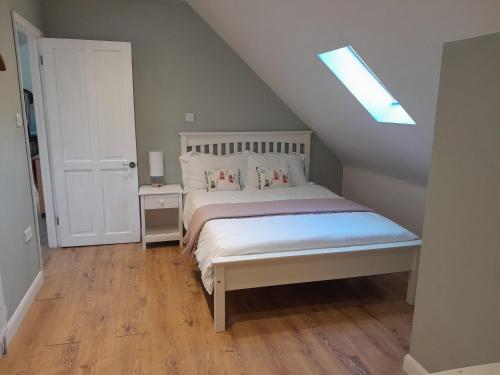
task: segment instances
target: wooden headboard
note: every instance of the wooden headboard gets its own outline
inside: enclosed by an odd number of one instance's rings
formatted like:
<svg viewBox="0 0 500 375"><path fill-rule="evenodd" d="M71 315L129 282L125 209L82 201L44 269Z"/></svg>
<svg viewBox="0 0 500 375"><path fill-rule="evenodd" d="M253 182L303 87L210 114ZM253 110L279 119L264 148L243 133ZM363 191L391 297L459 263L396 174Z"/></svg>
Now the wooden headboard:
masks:
<svg viewBox="0 0 500 375"><path fill-rule="evenodd" d="M306 179L309 179L310 159L310 151L312 131L266 131L262 132L183 132L179 133L181 137L181 153L189 152L194 149L198 152L217 155L227 155L247 150L252 151L259 154L268 152L279 153L298 153L304 155Z"/></svg>

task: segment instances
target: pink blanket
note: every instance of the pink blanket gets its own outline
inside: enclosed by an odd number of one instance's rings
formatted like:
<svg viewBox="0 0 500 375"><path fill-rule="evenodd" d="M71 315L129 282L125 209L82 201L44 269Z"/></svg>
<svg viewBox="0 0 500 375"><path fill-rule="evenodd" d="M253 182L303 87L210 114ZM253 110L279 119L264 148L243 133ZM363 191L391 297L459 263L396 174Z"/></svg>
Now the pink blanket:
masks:
<svg viewBox="0 0 500 375"><path fill-rule="evenodd" d="M190 220L189 227L183 239L183 242L185 246L184 253L191 253L196 250L198 239L201 231L206 222L217 219L223 219L257 217L284 215L319 214L347 212L371 212L372 210L349 200L336 198L329 198L325 199L299 199L283 200L260 202L212 204L203 206L197 209Z"/></svg>

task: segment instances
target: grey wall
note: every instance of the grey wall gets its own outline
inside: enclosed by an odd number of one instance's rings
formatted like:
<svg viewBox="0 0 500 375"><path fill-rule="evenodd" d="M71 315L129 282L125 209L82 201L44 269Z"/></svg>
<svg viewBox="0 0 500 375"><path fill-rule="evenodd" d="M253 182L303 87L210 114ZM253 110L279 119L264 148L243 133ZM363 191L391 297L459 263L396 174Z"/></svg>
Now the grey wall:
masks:
<svg viewBox="0 0 500 375"><path fill-rule="evenodd" d="M13 34L10 11L13 9L36 25L41 23L38 0L5 0L0 2L0 50L7 66L7 72L0 72L0 250L0 271L2 275L6 306L10 317L29 288L40 269L37 244L34 237L27 245L24 241L24 229L31 225L34 231L34 220L31 195L28 164L24 134L24 129L16 127L16 113L22 113Z"/></svg>
<svg viewBox="0 0 500 375"><path fill-rule="evenodd" d="M180 167L177 159L180 151L178 131L240 131L263 130L297 130L308 129L305 125L198 15L184 2L160 0L133 1L115 0L101 1L93 0L44 0L44 30L49 37L76 38L127 41L132 42L137 139L140 179L142 183L148 183L147 151L157 149L164 150L166 157L166 182L180 182ZM341 188L342 168L340 163L324 144L315 137L313 143L311 176L313 180L340 192ZM194 112L197 119L195 123L184 123L184 112Z"/></svg>
<svg viewBox="0 0 500 375"><path fill-rule="evenodd" d="M425 187L386 175L377 173L371 171L344 165L343 170L343 192L345 197L363 204L373 209L408 229L418 235L422 235L422 231L425 203Z"/></svg>
<svg viewBox="0 0 500 375"><path fill-rule="evenodd" d="M488 36L445 44L443 57L431 168L424 225L424 233L411 344L411 355L430 372L459 367L500 361L500 175L500 63L500 33Z"/></svg>

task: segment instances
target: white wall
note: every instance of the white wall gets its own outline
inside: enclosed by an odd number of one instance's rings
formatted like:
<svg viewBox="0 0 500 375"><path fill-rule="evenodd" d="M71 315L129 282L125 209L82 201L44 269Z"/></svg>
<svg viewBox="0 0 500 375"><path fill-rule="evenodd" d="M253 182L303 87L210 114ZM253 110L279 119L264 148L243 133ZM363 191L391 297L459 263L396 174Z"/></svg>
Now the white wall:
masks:
<svg viewBox="0 0 500 375"><path fill-rule="evenodd" d="M423 242L421 254L410 352L413 358L430 372L488 363L500 362L500 107L500 33L492 35L445 44L443 56L430 179L427 195Z"/></svg>
<svg viewBox="0 0 500 375"><path fill-rule="evenodd" d="M500 0L418 0L406 1L384 0L314 0L304 1L262 0L243 1L225 0L188 0L191 5L278 95L319 137L339 158L344 165L349 165L424 185L427 181L430 162L442 47L444 42L500 31ZM416 122L416 126L401 126L376 123L369 114L321 61L316 54L351 44Z"/></svg>
<svg viewBox="0 0 500 375"><path fill-rule="evenodd" d="M35 235L27 244L24 238L24 231L29 225L34 231L35 227L29 172L30 164L27 157L24 129L16 126L16 113L22 112L12 24L11 13L12 8L36 25L41 25L40 0L9 0L0 2L0 49L8 70L0 73L0 230L0 271L2 275L5 300L10 318L40 271L40 262L38 248Z"/></svg>
<svg viewBox="0 0 500 375"><path fill-rule="evenodd" d="M415 233L418 235L422 234L425 200L425 195L426 187L414 184L385 175L347 166L343 167L343 194L346 198L351 199L367 206L373 209Z"/></svg>

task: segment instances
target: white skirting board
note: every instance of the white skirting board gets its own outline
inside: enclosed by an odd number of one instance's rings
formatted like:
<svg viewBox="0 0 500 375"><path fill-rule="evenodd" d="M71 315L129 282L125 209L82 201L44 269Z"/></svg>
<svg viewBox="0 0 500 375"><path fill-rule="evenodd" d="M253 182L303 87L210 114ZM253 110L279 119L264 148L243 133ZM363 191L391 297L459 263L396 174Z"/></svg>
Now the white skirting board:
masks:
<svg viewBox="0 0 500 375"><path fill-rule="evenodd" d="M7 310L5 305L4 304L4 299L2 285L1 274L0 277L0 357L4 354L6 349L5 346L5 339L7 332Z"/></svg>
<svg viewBox="0 0 500 375"><path fill-rule="evenodd" d="M492 363L467 367L430 373L426 370L408 353L404 358L403 367L404 371L409 375L433 375L431 374L440 375L495 375L500 374L500 362L496 363Z"/></svg>
<svg viewBox="0 0 500 375"><path fill-rule="evenodd" d="M40 271L34 280L32 284L18 306L9 320L7 324L7 331L6 333L7 345L11 342L21 324L27 313L38 292L43 284L44 279L42 270Z"/></svg>
<svg viewBox="0 0 500 375"><path fill-rule="evenodd" d="M425 375L430 374L424 367L413 358L410 354L406 354L404 358L403 365L403 370L409 375Z"/></svg>
<svg viewBox="0 0 500 375"><path fill-rule="evenodd" d="M7 327L5 327L0 334L0 357L1 357L6 354L6 349L7 351L6 345L6 341Z"/></svg>

